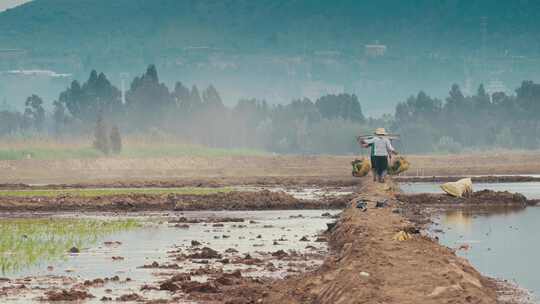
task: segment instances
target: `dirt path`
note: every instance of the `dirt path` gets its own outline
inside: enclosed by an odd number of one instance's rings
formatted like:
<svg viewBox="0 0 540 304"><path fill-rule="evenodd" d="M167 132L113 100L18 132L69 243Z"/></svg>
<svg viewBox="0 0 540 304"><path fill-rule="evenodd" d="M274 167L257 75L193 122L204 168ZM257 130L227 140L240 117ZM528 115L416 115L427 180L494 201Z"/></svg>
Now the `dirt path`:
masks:
<svg viewBox="0 0 540 304"><path fill-rule="evenodd" d="M339 223L331 233L330 243L336 253L326 260L321 269L316 272L281 282L276 283L264 299L262 303L318 303L322 304L373 303L497 303L497 296L493 283L478 272L464 259L458 257L449 249L426 237L415 234L410 240L404 241L392 240L395 233L413 225L402 216L392 212L393 207L375 208L375 202L387 199L392 199L393 195L386 190L387 186L374 184L366 180L358 200L368 201L368 209L364 212L356 208L349 208L343 213Z"/></svg>

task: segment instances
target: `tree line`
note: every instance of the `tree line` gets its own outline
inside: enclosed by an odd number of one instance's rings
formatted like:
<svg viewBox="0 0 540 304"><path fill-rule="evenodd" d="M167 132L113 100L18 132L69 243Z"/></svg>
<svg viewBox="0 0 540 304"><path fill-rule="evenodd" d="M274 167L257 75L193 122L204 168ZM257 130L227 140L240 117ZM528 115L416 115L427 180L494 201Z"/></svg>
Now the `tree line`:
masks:
<svg viewBox="0 0 540 304"><path fill-rule="evenodd" d="M125 103L123 103L121 91L110 82L105 74L92 71L85 82L73 81L53 103L52 113L46 113L43 100L37 94L27 98L25 112L0 111L0 137L28 133L45 133L59 138L95 134L94 146L103 151L112 151L108 145L120 130L125 134L145 134L153 138L165 138L215 147L247 147L282 153L345 153L355 151L355 142L350 140L368 123L357 97L350 94L327 95L313 101L306 98L295 100L285 105L271 105L263 99L241 99L232 107L225 106L217 89L211 85L201 90L195 85L190 88L177 81L171 90L161 82L155 66L151 64L143 74L134 78L125 94Z"/></svg>
<svg viewBox="0 0 540 304"><path fill-rule="evenodd" d="M465 96L461 91L458 85L453 85L449 92L449 96L444 100L433 98L422 92L397 105L392 126L394 130L402 135L401 144L407 152L457 152L478 149L503 148L514 149L540 149L540 85L530 81L523 81L520 86L515 90L516 94L510 96L502 92L495 93L491 95L487 93L483 85L480 85L476 93L471 96Z"/></svg>
<svg viewBox="0 0 540 304"><path fill-rule="evenodd" d="M195 84L190 88L177 81L171 90L161 82L155 66L150 65L144 73L133 79L123 102L121 92L107 78L105 74L92 71L85 82L73 81L53 103L52 113L47 113L44 108L44 101L37 95L30 96L25 102L25 112L0 111L0 136L15 136L28 133L48 134L60 138L94 134L94 147L106 153L120 151L122 145L120 131L124 134L144 134L153 139L164 139L201 144L212 147L246 147L281 153L316 153L339 154L357 153L359 149L354 139L356 135L369 133L374 127L385 127L393 132L401 134L402 141L396 143L403 152L414 153L432 152L453 153L476 149L507 148L536 149L540 147L540 85L525 80L512 96L501 93L489 95L481 84L475 95L465 96L457 85L452 86L446 99L442 100L431 97L422 91L397 105L393 115L385 115L377 119L365 117L357 97L351 94L325 95L314 101L306 98L294 100L287 104L271 105L264 100L254 99L241 99L232 108L224 104L217 89L211 85L201 91Z"/></svg>

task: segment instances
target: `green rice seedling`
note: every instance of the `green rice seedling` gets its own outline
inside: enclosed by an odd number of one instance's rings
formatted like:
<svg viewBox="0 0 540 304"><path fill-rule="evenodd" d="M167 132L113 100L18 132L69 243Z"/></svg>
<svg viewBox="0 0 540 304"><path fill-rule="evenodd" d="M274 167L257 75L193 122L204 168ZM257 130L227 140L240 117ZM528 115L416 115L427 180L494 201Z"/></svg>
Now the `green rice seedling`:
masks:
<svg viewBox="0 0 540 304"><path fill-rule="evenodd" d="M0 271L4 274L9 274L40 263L53 261L65 257L69 249L73 247L81 248L94 244L103 237L112 233L134 229L142 225L134 219L111 220L41 218L43 219L0 219Z"/></svg>
<svg viewBox="0 0 540 304"><path fill-rule="evenodd" d="M25 190L0 190L0 196L15 197L53 197L70 195L71 196L86 197L109 196L118 195L137 194L160 195L173 194L196 195L206 195L210 194L231 192L233 189L228 187L216 188L188 187L183 187L181 188L122 188L80 189L47 189Z"/></svg>

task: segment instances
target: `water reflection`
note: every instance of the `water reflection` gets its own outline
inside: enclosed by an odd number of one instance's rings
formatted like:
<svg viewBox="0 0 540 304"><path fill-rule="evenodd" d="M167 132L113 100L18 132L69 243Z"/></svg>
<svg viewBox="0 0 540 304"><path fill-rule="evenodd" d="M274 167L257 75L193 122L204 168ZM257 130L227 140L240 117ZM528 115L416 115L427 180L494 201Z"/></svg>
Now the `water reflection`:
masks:
<svg viewBox="0 0 540 304"><path fill-rule="evenodd" d="M441 219L441 223L446 226L451 226L459 228L461 230L468 230L472 228L473 219L479 216L486 217L502 216L517 213L524 212L527 208L524 206L500 206L478 207L465 207L459 210L453 209L444 211Z"/></svg>
<svg viewBox="0 0 540 304"><path fill-rule="evenodd" d="M0 219L0 272L3 276L43 262L57 260L66 257L67 252L72 248L74 252L78 252L80 248L96 243L98 239L106 235L139 227L138 223L132 219L122 220L100 220L86 219L82 220L68 219L38 218L11 218L7 219Z"/></svg>
<svg viewBox="0 0 540 304"><path fill-rule="evenodd" d="M473 186L474 191L486 190L501 191L507 191L516 193L520 193L524 195L529 199L540 199L540 182L525 182L523 183L474 183ZM400 185L401 190L406 193L443 193L440 187L440 183L405 183Z"/></svg>
<svg viewBox="0 0 540 304"><path fill-rule="evenodd" d="M537 294L540 294L540 264L537 259L540 254L540 244L536 231L540 230L540 207L529 207L527 208L492 208L481 210L473 210L445 211L436 219L433 228L442 244L452 248L458 248L465 245L468 250L458 250L457 254L466 258L482 273L489 276L517 282L521 286Z"/></svg>

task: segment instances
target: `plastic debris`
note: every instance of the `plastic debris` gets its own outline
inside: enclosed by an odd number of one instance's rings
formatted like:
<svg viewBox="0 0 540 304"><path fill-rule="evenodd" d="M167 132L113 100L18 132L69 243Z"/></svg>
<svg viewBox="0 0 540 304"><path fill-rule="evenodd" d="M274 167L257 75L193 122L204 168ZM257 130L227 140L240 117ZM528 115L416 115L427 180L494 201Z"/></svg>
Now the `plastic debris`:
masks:
<svg viewBox="0 0 540 304"><path fill-rule="evenodd" d="M458 198L472 194L473 191L472 182L471 178L465 178L459 180L455 182L451 182L443 184L440 186L443 191L450 195Z"/></svg>

